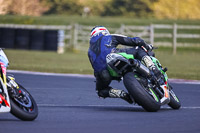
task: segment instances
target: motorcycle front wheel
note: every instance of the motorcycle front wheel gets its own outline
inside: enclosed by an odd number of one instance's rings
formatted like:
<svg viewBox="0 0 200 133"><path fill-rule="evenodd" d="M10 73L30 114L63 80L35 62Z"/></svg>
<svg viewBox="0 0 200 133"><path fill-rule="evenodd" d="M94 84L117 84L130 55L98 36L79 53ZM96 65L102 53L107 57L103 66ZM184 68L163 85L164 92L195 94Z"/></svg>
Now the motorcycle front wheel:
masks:
<svg viewBox="0 0 200 133"><path fill-rule="evenodd" d="M179 109L181 106L180 100L179 99L176 95L172 89L173 89L171 85L169 85L170 101L170 103L168 105L173 109Z"/></svg>
<svg viewBox="0 0 200 133"><path fill-rule="evenodd" d="M9 93L10 97L11 111L12 114L18 118L25 121L32 121L36 119L38 115L38 109L37 105L35 101L29 92L22 86L18 84L19 88L13 88L15 89L11 91L15 93Z"/></svg>

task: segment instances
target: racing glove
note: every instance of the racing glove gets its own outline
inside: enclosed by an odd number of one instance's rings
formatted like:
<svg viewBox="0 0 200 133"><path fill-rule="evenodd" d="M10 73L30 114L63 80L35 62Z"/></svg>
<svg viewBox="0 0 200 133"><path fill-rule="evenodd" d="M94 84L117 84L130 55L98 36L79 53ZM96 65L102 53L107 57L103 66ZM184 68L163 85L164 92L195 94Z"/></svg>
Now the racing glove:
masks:
<svg viewBox="0 0 200 133"><path fill-rule="evenodd" d="M147 51L151 51L153 48L153 46L152 45L147 43L142 39L139 37L135 37L131 39L139 46L143 46Z"/></svg>

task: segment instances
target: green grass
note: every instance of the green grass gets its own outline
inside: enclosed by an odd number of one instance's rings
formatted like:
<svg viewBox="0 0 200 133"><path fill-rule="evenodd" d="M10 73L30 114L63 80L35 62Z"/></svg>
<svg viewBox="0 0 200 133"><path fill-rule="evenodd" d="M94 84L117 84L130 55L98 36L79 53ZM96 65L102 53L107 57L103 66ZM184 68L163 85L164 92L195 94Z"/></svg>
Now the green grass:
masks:
<svg viewBox="0 0 200 133"><path fill-rule="evenodd" d="M195 48L197 49L191 48L178 48L177 50L177 54L175 55L172 54L172 49L166 48L162 48L155 51L156 52L156 56L160 61L164 68L165 66L168 68L168 72L167 73L170 78L174 78L191 79L195 79L200 80L200 48Z"/></svg>
<svg viewBox="0 0 200 133"><path fill-rule="evenodd" d="M16 50L12 50L6 49L5 51L10 61L10 67L7 69L16 70L23 70L32 71L45 72L66 73L70 73L89 74L93 74L93 71L88 59L87 54L86 52L72 53L74 52L67 52L63 54L58 54L54 52L46 52L34 51ZM200 80L200 48L188 48L186 49L182 48L178 48L177 51L177 55L172 55L172 49L170 48L160 48L155 51L156 55L156 56L160 61L164 68L166 65L168 68L168 74L169 78L194 79L199 80Z"/></svg>
<svg viewBox="0 0 200 133"><path fill-rule="evenodd" d="M7 55L9 59L10 63L9 69L20 70L37 71L42 72L46 72L65 73L80 73L84 74L93 73L89 64L89 60L87 58L87 54L85 53L80 53L76 54L71 52L68 52L64 54L58 54L55 52L45 52L35 51L15 50L8 50L9 49L5 50L5 52Z"/></svg>

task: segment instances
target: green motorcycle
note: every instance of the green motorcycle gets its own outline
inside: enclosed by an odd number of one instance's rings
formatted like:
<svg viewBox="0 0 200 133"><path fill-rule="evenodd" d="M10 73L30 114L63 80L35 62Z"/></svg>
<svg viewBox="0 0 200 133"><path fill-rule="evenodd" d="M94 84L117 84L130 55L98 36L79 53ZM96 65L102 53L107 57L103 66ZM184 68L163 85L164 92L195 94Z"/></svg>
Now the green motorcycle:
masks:
<svg viewBox="0 0 200 133"><path fill-rule="evenodd" d="M111 53L107 55L106 60L109 72L111 76L115 79L119 79L123 78L123 82L131 97L134 102L141 106L147 111L151 112L155 112L159 110L161 106L167 104L173 109L178 109L182 106L179 99L176 95L173 90L173 88L168 82L168 77L166 73L167 69L168 68L163 68L159 61L152 55L150 56L152 60L156 67L160 70L161 74L161 76L158 80L155 76L154 73L147 68L143 63L138 60L134 58L134 56L129 54L123 53Z"/></svg>

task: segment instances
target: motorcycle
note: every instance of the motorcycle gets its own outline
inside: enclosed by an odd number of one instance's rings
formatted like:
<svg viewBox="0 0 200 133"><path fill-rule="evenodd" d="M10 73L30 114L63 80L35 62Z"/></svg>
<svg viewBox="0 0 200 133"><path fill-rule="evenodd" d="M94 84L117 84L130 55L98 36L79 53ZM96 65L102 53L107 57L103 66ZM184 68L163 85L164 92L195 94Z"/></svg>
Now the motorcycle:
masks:
<svg viewBox="0 0 200 133"><path fill-rule="evenodd" d="M0 113L6 113L10 112L12 114L16 117L22 120L27 121L31 121L36 119L38 115L38 108L36 103L34 99L28 91L21 85L15 81L15 78L11 75L7 75L6 70L9 64L8 58L7 57L2 48L0 48Z"/></svg>
<svg viewBox="0 0 200 133"><path fill-rule="evenodd" d="M155 112L159 110L161 106L168 104L172 109L178 109L182 106L179 99L176 95L173 90L173 88L168 82L168 77L166 73L167 69L168 68L163 68L158 59L156 59L152 51L148 51L143 47L142 47L147 53L148 54L155 65L161 73L161 78L157 79L153 72L148 69L142 62L134 58L135 57L131 54L121 53L111 53L107 55L106 60L108 68L108 70L113 79L120 80L123 78L123 82L129 94L134 102L141 106L147 111L151 112Z"/></svg>

